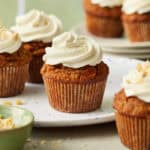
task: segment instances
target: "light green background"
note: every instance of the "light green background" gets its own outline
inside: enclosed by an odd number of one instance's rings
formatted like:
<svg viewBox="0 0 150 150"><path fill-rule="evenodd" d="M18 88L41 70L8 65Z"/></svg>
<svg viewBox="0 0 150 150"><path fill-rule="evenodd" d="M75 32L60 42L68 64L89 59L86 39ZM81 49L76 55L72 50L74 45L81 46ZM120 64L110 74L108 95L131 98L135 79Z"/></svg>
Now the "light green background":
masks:
<svg viewBox="0 0 150 150"><path fill-rule="evenodd" d="M16 13L17 9L17 1L15 0L0 0L0 23L1 23L6 26L8 27L9 26L13 24L14 22L14 17L16 16L17 12Z"/></svg>
<svg viewBox="0 0 150 150"><path fill-rule="evenodd" d="M69 29L83 21L83 15L82 4L82 0L26 0L26 11L28 11L31 9L39 9L44 11L47 13L52 14L50 13L54 14L59 17L62 21L64 25L65 30ZM14 24L15 20L15 16L17 15L17 0L0 0L0 19L4 26L8 27Z"/></svg>

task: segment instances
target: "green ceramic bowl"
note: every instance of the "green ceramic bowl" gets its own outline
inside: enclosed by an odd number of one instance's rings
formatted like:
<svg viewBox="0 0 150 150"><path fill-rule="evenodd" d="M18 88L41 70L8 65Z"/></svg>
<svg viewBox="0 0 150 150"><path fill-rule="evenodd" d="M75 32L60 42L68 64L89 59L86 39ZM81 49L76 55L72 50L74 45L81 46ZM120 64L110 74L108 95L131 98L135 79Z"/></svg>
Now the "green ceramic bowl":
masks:
<svg viewBox="0 0 150 150"><path fill-rule="evenodd" d="M0 115L2 115L2 117L7 118L12 117L15 124L16 128L8 130L4 130L0 131L0 150L22 150L26 141L26 139L30 136L32 129L33 122L34 118L32 113L24 109L16 107L12 107L4 106L0 105Z"/></svg>

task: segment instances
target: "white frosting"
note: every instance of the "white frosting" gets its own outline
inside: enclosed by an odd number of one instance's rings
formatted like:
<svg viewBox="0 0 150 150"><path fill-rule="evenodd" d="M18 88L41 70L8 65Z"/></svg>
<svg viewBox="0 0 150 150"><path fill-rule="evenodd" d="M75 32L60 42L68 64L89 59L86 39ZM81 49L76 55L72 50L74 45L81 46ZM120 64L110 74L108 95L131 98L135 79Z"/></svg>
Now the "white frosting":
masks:
<svg viewBox="0 0 150 150"><path fill-rule="evenodd" d="M123 0L92 0L90 1L94 4L98 4L102 7L114 7L121 6L123 2Z"/></svg>
<svg viewBox="0 0 150 150"><path fill-rule="evenodd" d="M21 40L18 34L14 32L4 29L0 29L0 54L3 53L7 53L11 54L17 51L18 51L18 50L20 47L22 43L21 44Z"/></svg>
<svg viewBox="0 0 150 150"><path fill-rule="evenodd" d="M136 96L145 102L150 103L150 62L146 62L141 65L140 63L135 70L131 71L128 75L123 78L123 87L127 96L129 97L130 96Z"/></svg>
<svg viewBox="0 0 150 150"><path fill-rule="evenodd" d="M123 12L127 13L125 14L129 14L136 13L141 14L150 12L150 0L125 0L123 4L123 9L122 7Z"/></svg>
<svg viewBox="0 0 150 150"><path fill-rule="evenodd" d="M102 52L98 44L90 38L83 36L79 36L73 32L65 32L59 36L55 38L54 38L52 47L47 47L46 49L46 53L43 58L46 64L55 65L59 64L63 64L65 66L72 68L78 68L83 67L87 65L94 66L100 63L102 59Z"/></svg>
<svg viewBox="0 0 150 150"><path fill-rule="evenodd" d="M23 42L38 41L42 41L48 43L46 42L51 42L54 37L61 33L63 29L61 21L55 16L53 15L46 15L44 12L36 10L33 10L23 16L18 16L16 19L16 26L11 28L16 31L20 34L20 35Z"/></svg>

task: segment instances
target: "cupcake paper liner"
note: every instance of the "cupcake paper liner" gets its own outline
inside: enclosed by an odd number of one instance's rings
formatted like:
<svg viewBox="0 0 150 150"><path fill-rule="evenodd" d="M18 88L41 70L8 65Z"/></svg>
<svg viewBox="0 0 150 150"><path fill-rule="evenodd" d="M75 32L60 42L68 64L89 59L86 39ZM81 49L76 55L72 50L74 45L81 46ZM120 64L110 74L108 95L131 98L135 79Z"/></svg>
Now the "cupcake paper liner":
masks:
<svg viewBox="0 0 150 150"><path fill-rule="evenodd" d="M118 112L116 112L116 122L118 130L119 135L122 142L122 143L130 149L133 150L150 150L150 118L145 118L130 116L122 114Z"/></svg>
<svg viewBox="0 0 150 150"><path fill-rule="evenodd" d="M40 73L41 68L43 64L42 56L33 56L29 66L29 81L27 82L36 83L43 83L43 81L42 77Z"/></svg>
<svg viewBox="0 0 150 150"><path fill-rule="evenodd" d="M125 32L130 41L135 42L137 42L150 41L150 22L129 22L131 23L124 21L123 25L124 23Z"/></svg>
<svg viewBox="0 0 150 150"><path fill-rule="evenodd" d="M70 83L59 81L54 80L46 77L44 77L44 81L46 90L51 106L60 111L64 112L79 113L84 112L88 112L96 109L100 107L101 105L104 92L105 88L106 80L102 81L93 82L85 83Z"/></svg>
<svg viewBox="0 0 150 150"><path fill-rule="evenodd" d="M121 20L114 18L105 17L95 16L94 15L87 12L86 13L86 21L87 29L92 33L95 35L103 37L118 37L122 36L123 32L123 28Z"/></svg>
<svg viewBox="0 0 150 150"><path fill-rule="evenodd" d="M24 89L25 83L27 81L28 77L28 66L30 65L26 64L25 65L17 66L9 66L0 68L0 97L7 97L14 96L21 93Z"/></svg>

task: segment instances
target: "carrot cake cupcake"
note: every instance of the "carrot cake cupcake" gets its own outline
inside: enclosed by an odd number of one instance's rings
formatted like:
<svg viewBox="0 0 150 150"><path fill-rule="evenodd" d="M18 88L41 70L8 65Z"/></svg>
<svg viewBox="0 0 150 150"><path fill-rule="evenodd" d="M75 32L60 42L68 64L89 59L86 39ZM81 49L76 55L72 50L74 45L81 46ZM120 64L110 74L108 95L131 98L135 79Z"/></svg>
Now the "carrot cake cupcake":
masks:
<svg viewBox="0 0 150 150"><path fill-rule="evenodd" d="M102 37L107 37L105 38L112 37L118 37L122 36L123 30L121 19L121 8L123 1L124 0L84 0L84 7L86 15L86 23L87 29L93 34Z"/></svg>
<svg viewBox="0 0 150 150"><path fill-rule="evenodd" d="M123 82L123 89L115 95L114 103L113 105L116 111L116 122L118 130L119 135L123 144L132 150L150 150L150 62L145 62L145 63L137 65L137 69L133 71L128 74L128 75L124 77Z"/></svg>
<svg viewBox="0 0 150 150"><path fill-rule="evenodd" d="M125 30L126 34L130 41L135 42L137 42L150 41L150 1L148 0L125 0L123 4L123 17L122 17Z"/></svg>
<svg viewBox="0 0 150 150"><path fill-rule="evenodd" d="M49 100L50 104L56 109L60 111L76 113L93 111L101 106L107 78L109 70L107 65L102 61L102 52L98 45L91 39L87 37L83 36L79 36L72 32L66 32L55 38L54 38L52 47L46 47L46 53L43 58L45 63L42 68L41 71L43 78L46 90Z"/></svg>
<svg viewBox="0 0 150 150"><path fill-rule="evenodd" d="M31 57L30 53L29 53L23 49L21 40L18 34L14 32L4 29L0 29L0 97L5 97L14 96L21 93L23 90L26 82L28 78L28 68Z"/></svg>
<svg viewBox="0 0 150 150"><path fill-rule="evenodd" d="M29 82L35 83L39 83L43 82L40 74L40 70L43 64L42 57L45 53L45 47L50 47L52 43L52 39L56 36L61 33L63 29L61 21L55 16L53 15L48 15L41 11L35 10L31 10L31 11L24 15L16 18L16 26L12 28L13 30L17 31L20 35L23 42L23 48L32 53L32 59L29 66Z"/></svg>

